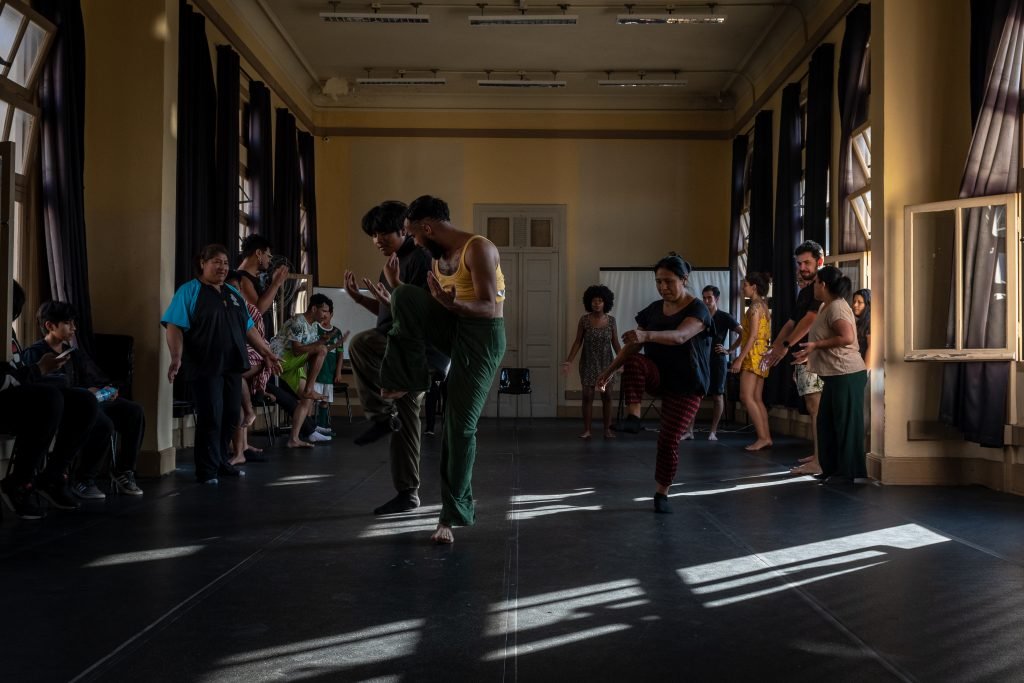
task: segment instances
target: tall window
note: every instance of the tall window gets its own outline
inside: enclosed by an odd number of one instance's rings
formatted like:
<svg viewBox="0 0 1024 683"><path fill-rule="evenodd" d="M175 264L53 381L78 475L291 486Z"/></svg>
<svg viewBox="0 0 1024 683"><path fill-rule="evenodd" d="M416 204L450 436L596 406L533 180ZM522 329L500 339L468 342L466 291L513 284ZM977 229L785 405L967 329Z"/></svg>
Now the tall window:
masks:
<svg viewBox="0 0 1024 683"><path fill-rule="evenodd" d="M744 166L743 195L743 206L739 217L742 241L742 248L737 255L737 268L740 273L746 274L748 270L749 241L751 217L751 201L752 187L751 178L754 144L754 135L752 131L748 136L747 154Z"/></svg>
<svg viewBox="0 0 1024 683"><path fill-rule="evenodd" d="M252 194L251 179L248 172L249 126L248 127L249 99L248 78L241 70L239 75L241 82L239 115L240 119L239 160L239 217L238 236L239 248L246 237L251 234L252 216L251 212L252 204Z"/></svg>
<svg viewBox="0 0 1024 683"><path fill-rule="evenodd" d="M838 267L845 275L849 277L856 288L870 288L871 212L872 205L871 192L871 127L869 121L852 132L847 160L849 177L854 178L857 183L848 196L846 205L841 210L849 212L850 218L862 233L866 247L864 251L858 252L830 254L824 259L826 263ZM838 245L839 239L832 242Z"/></svg>

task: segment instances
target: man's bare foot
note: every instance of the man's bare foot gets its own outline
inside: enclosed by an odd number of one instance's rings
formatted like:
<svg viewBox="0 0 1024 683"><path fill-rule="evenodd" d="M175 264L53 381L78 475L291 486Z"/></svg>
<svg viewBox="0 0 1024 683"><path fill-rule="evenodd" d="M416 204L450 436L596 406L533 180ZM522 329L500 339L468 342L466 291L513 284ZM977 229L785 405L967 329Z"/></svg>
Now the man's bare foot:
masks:
<svg viewBox="0 0 1024 683"><path fill-rule="evenodd" d="M604 431L604 438L607 439L613 439L617 438L617 435L609 428Z"/></svg>
<svg viewBox="0 0 1024 683"><path fill-rule="evenodd" d="M244 455L238 455L231 458L228 462L230 465L235 466L242 465L246 463L246 459Z"/></svg>
<svg viewBox="0 0 1024 683"><path fill-rule="evenodd" d="M817 475L823 473L816 459L815 459L796 467L795 467L790 470L790 474L797 475Z"/></svg>
<svg viewBox="0 0 1024 683"><path fill-rule="evenodd" d="M405 396L407 392L403 390L392 390L382 389L380 394L382 398L387 399L399 399Z"/></svg>
<svg viewBox="0 0 1024 683"><path fill-rule="evenodd" d="M247 446L246 451L252 451L256 453L262 453L264 449L256 447L249 445L251 446Z"/></svg>
<svg viewBox="0 0 1024 683"><path fill-rule="evenodd" d="M311 390L304 392L300 395L300 398L305 399L309 399L315 401L319 401L326 402L326 397L319 393Z"/></svg>
<svg viewBox="0 0 1024 683"><path fill-rule="evenodd" d="M436 544L454 544L454 538L452 528L441 523L438 523L435 531L432 535L430 540Z"/></svg>
<svg viewBox="0 0 1024 683"><path fill-rule="evenodd" d="M769 448L773 445L772 441L759 439L753 443L745 447L745 450L751 452L758 451L764 449Z"/></svg>
<svg viewBox="0 0 1024 683"><path fill-rule="evenodd" d="M582 439L587 440L591 438L591 432L588 430L580 434L578 438Z"/></svg>
<svg viewBox="0 0 1024 683"><path fill-rule="evenodd" d="M302 440L295 440L289 439L285 447L292 448L313 448L313 444Z"/></svg>
<svg viewBox="0 0 1024 683"><path fill-rule="evenodd" d="M244 413L241 425L244 429L245 428L251 427L254 423L257 417L255 412Z"/></svg>
<svg viewBox="0 0 1024 683"><path fill-rule="evenodd" d="M799 464L804 464L817 461L817 454L812 454L812 455L801 458L798 461Z"/></svg>

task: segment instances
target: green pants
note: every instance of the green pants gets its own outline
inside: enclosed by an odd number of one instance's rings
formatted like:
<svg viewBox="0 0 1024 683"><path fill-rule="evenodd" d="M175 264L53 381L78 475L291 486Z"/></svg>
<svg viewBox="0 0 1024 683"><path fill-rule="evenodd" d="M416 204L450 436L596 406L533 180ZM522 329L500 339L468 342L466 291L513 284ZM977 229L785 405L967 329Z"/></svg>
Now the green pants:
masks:
<svg viewBox="0 0 1024 683"><path fill-rule="evenodd" d="M457 316L442 306L423 288L399 285L392 293L391 305L394 320L381 368L381 387L389 390L424 391L429 387L430 375L426 354L427 342L452 359L448 379L448 399L445 409L440 468L442 501L440 522L449 526L474 524L475 515L472 487L472 471L476 455L476 439L477 425L498 367L504 355L506 343L503 319L470 318Z"/></svg>
<svg viewBox="0 0 1024 683"><path fill-rule="evenodd" d="M415 491L420 485L419 473L421 436L419 414L424 394L420 392L410 392L396 401L380 398L380 371L387 344L387 336L374 328L354 335L349 343L349 355L360 399L368 418L375 421L384 421L390 418L392 406L397 410L401 424L401 430L390 437L390 458L393 484L397 492Z"/></svg>
<svg viewBox="0 0 1024 683"><path fill-rule="evenodd" d="M864 394L867 376L866 370L850 374L820 377L824 382L816 424L819 444L819 461L824 475L834 475L851 478L867 477L864 442L865 431L864 418Z"/></svg>

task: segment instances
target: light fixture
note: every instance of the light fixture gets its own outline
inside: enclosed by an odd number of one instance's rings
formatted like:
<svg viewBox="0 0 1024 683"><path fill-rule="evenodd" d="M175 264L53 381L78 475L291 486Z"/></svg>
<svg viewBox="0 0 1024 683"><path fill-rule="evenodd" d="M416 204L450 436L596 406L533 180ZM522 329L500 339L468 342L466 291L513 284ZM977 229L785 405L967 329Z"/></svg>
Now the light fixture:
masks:
<svg viewBox="0 0 1024 683"><path fill-rule="evenodd" d="M621 25L648 25L671 24L724 24L727 15L715 13L716 3L708 4L709 11L705 13L692 13L686 12L677 14L672 6L667 7L665 13L634 14L632 10L635 4L626 4L627 14L617 14L617 23Z"/></svg>
<svg viewBox="0 0 1024 683"><path fill-rule="evenodd" d="M480 87L503 88L557 88L566 87L567 81L557 79L557 72L553 72L553 78L550 80L527 80L525 71L518 71L519 79L490 79L491 71L486 71L487 78L478 80L476 84Z"/></svg>
<svg viewBox="0 0 1024 683"><path fill-rule="evenodd" d="M406 70L402 69L398 70L398 77L371 77L371 69L366 68L367 77L355 79L358 85L373 86L427 86L446 85L448 81L444 78L438 78L436 70L432 70L433 77L406 77Z"/></svg>
<svg viewBox="0 0 1024 683"><path fill-rule="evenodd" d="M677 79L678 71L673 71L674 77L671 79L650 79L646 78L646 72L640 71L637 79L615 79L611 78L611 72L606 72L608 79L598 81L598 86L621 87L686 87L689 81Z"/></svg>
<svg viewBox="0 0 1024 683"><path fill-rule="evenodd" d="M526 10L522 10L522 14L514 15L484 15L483 13L488 3L476 3L482 14L469 16L469 26L543 25L577 25L579 16L565 14L569 4L560 4L563 13L559 15L542 15L538 14L532 15L526 14Z"/></svg>
<svg viewBox="0 0 1024 683"><path fill-rule="evenodd" d="M375 2L371 5L372 13L337 12L338 2L330 2L331 11L319 13L321 18L324 22L357 23L409 24L430 24L430 14L418 14L418 9L422 3L418 2L409 3L415 10L414 14L379 13L380 4Z"/></svg>

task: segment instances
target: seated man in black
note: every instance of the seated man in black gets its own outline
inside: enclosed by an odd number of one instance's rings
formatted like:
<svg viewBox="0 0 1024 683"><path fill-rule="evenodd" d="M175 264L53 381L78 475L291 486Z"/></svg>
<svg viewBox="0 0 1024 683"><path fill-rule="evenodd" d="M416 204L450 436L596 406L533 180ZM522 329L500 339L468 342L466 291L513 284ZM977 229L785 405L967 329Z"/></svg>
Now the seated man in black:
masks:
<svg viewBox="0 0 1024 683"><path fill-rule="evenodd" d="M113 386L83 349L74 347L70 355L70 362L44 378L70 387L91 392L99 403L99 411L96 421L86 437L75 478L71 488L73 493L82 499L104 499L105 495L96 485L96 479L112 446L111 438L115 431L120 435L120 454L113 454L111 465L115 488L122 493L138 496L144 492L136 485L134 473L145 430L144 410L140 404L120 397L117 388ZM64 302L51 301L42 304L37 314L38 324L45 337L26 349L26 356L30 363L48 353L60 354L70 349L76 330L76 312L73 306Z"/></svg>

